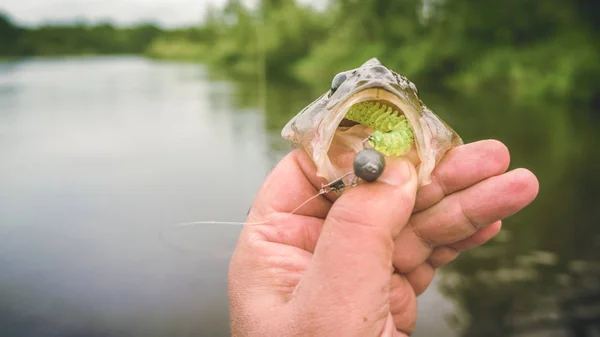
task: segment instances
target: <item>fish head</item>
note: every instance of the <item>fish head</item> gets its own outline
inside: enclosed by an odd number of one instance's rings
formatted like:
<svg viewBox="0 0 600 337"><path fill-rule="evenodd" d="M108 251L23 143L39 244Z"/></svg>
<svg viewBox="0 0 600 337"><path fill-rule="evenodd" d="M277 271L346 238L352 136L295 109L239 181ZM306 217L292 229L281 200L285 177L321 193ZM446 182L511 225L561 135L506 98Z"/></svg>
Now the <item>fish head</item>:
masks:
<svg viewBox="0 0 600 337"><path fill-rule="evenodd" d="M431 173L444 154L453 147L463 144L462 139L450 126L424 105L420 98L416 85L403 76L385 66L375 57L364 62L360 67L340 72L334 76L330 89L304 108L285 125L282 131L282 137L290 141L294 147L304 149L316 165L318 176L330 181L352 171L352 160L355 154L363 148L364 141L375 129L352 122L345 118L350 108L357 103L366 102L379 102L391 106L405 116L412 130L414 137L414 145L412 150L405 154L417 168L419 185L423 186L431 182Z"/></svg>

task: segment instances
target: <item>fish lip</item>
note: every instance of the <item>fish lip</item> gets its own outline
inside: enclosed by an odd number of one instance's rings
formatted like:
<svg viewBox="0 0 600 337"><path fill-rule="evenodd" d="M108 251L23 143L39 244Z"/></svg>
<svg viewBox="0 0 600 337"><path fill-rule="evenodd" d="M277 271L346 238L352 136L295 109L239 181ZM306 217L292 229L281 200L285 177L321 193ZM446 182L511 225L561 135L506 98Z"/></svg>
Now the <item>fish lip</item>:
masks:
<svg viewBox="0 0 600 337"><path fill-rule="evenodd" d="M401 90L396 89L391 85L386 82L377 81L373 81L370 83L366 84L354 89L346 94L340 98L336 100L328 102L325 108L329 111L336 111L339 106L344 104L350 99L363 91L371 89L380 89L386 91L391 94L396 96L400 99L412 105L413 105L409 98L408 100L407 93L407 88L401 88Z"/></svg>

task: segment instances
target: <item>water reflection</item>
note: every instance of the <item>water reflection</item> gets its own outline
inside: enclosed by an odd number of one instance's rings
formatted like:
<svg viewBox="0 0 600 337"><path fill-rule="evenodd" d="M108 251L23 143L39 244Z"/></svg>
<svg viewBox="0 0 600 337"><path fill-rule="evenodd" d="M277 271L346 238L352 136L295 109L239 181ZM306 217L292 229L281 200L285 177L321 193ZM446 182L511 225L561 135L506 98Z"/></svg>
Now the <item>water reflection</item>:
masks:
<svg viewBox="0 0 600 337"><path fill-rule="evenodd" d="M184 235L176 231L167 231L168 244L158 235L166 226L192 220L218 220L243 221L257 189L273 163L263 154L268 152L262 116L258 110L234 111L228 95L231 85L224 82L207 83L205 69L200 66L150 62L139 58L94 59L31 61L22 63L3 77L2 85L15 90L1 91L0 142L0 274L0 335L21 336L58 336L103 334L157 336L202 334L221 337L228 333L226 278L228 252L232 251L240 229L235 227L213 227L203 230L191 229ZM185 251L173 249L173 245L185 247Z"/></svg>
<svg viewBox="0 0 600 337"><path fill-rule="evenodd" d="M597 336L600 332L600 257L598 253L600 230L598 226L600 197L599 159L597 126L585 121L590 113L556 106L518 107L487 100L488 104L482 105L476 110L456 105L449 108L452 116L457 116L457 128L464 128L467 140L491 136L505 142L511 150L512 167L529 167L540 179L540 193L538 199L525 211L505 221L502 235L486 246L469 253L445 269L442 292L461 306L461 312L453 319L461 328L463 336Z"/></svg>
<svg viewBox="0 0 600 337"><path fill-rule="evenodd" d="M272 166L288 151L288 144L278 136L283 124L327 88L308 89L294 83L267 82L264 87L252 80L234 82L212 76L200 65L149 62L138 58L93 59L33 61L0 65L0 274L0 335L20 336L131 335L156 336L226 336L228 332L226 281L227 260L240 229L235 227L202 227L164 231L166 225L195 220L243 221L255 193ZM537 174L541 185L539 197L528 209L504 222L503 234L489 244L465 255L441 271L441 277L420 299L420 318L415 336L593 336L598 315L600 227L596 226L600 215L600 159L597 126L588 113L557 106L511 106L502 97L492 96L469 99L431 95L422 87L423 100L468 141L497 137L511 148L512 167L527 167Z"/></svg>

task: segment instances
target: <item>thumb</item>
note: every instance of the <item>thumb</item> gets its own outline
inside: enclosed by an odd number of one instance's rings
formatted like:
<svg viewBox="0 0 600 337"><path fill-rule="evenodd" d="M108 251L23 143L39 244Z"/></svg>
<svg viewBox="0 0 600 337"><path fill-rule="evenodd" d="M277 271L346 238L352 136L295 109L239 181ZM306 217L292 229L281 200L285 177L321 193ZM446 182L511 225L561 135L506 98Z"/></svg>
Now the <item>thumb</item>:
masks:
<svg viewBox="0 0 600 337"><path fill-rule="evenodd" d="M372 317L383 309L390 310L386 304L388 300L391 275L393 271L392 258L395 238L406 224L411 215L415 200L417 187L417 176L413 164L405 158L387 158L386 167L382 175L376 182L365 184L346 190L333 205L326 219L315 250L311 264L303 281L321 307L334 309L338 305L343 312L355 311L361 324L364 318ZM385 321L387 310L381 318Z"/></svg>

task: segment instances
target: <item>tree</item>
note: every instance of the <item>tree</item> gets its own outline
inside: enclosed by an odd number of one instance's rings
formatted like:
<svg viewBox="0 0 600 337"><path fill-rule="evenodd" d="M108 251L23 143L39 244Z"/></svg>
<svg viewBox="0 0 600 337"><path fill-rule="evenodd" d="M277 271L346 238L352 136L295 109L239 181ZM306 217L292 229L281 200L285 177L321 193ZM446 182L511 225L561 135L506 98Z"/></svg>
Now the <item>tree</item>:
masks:
<svg viewBox="0 0 600 337"><path fill-rule="evenodd" d="M18 27L14 25L7 14L3 12L0 12L0 55L7 56L12 56L17 54L18 50L18 43L21 31Z"/></svg>

